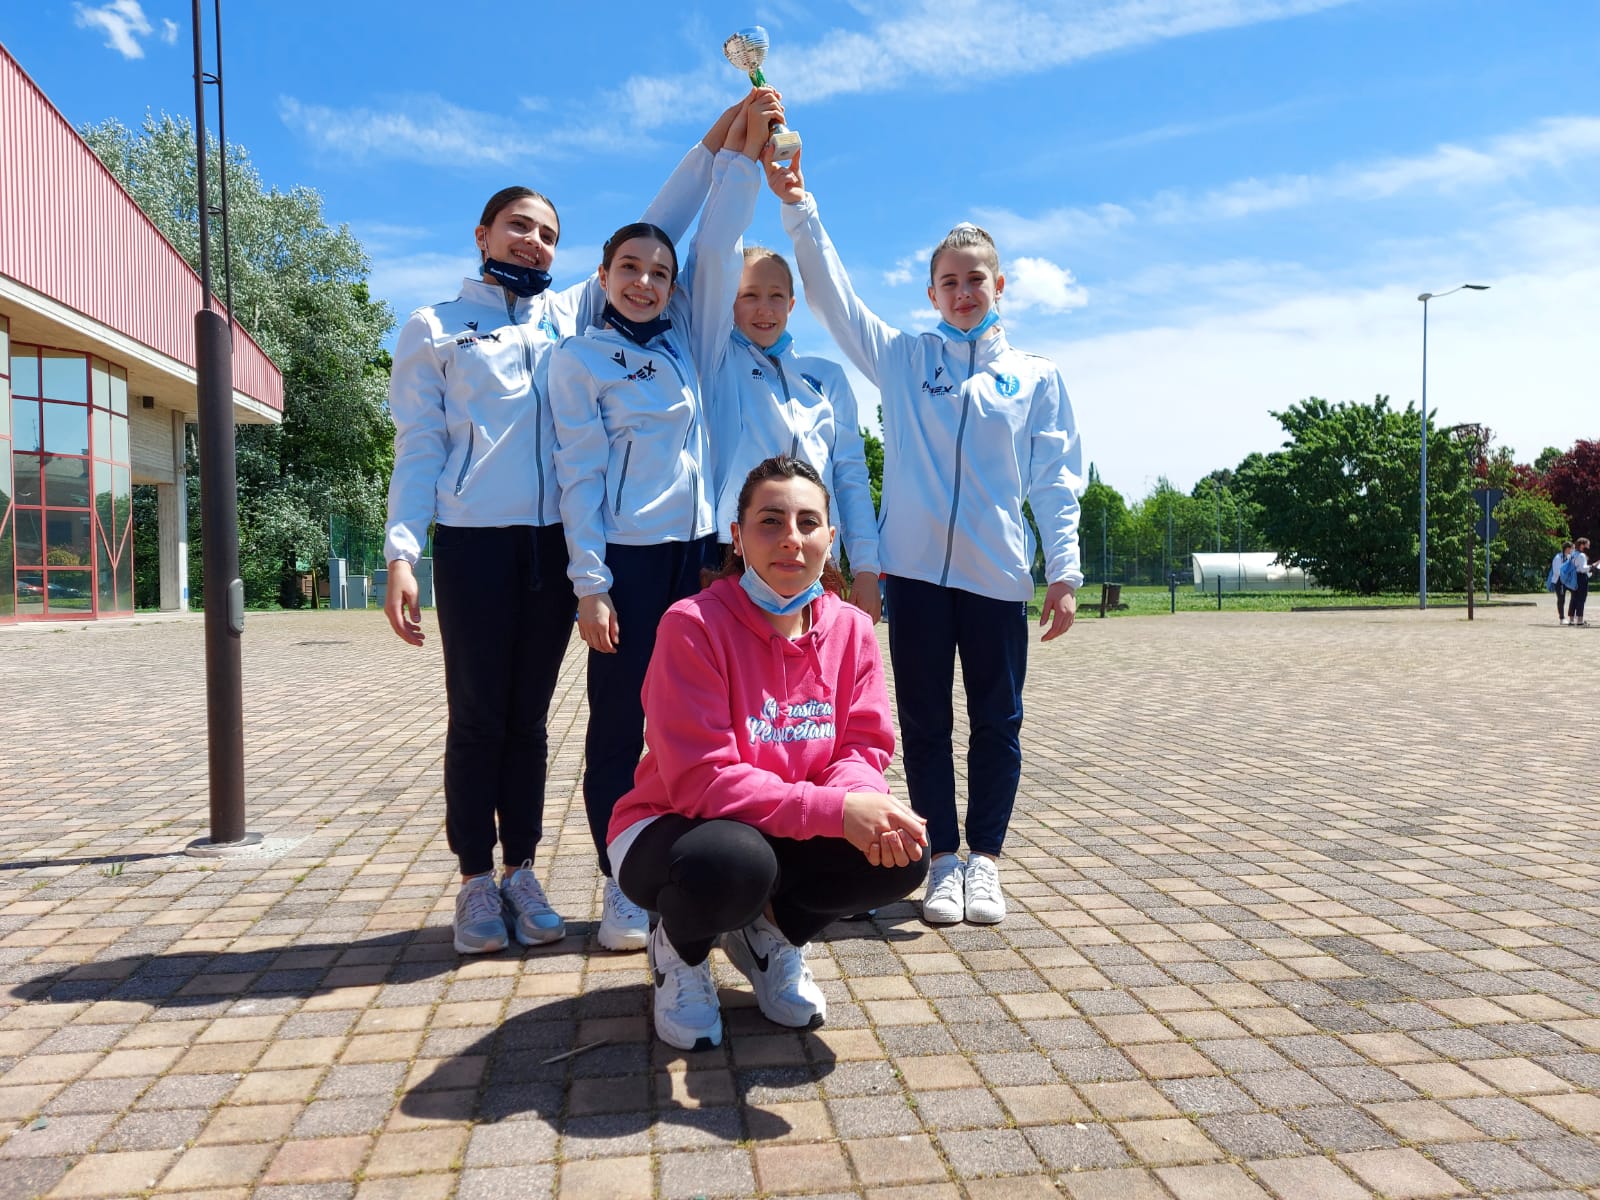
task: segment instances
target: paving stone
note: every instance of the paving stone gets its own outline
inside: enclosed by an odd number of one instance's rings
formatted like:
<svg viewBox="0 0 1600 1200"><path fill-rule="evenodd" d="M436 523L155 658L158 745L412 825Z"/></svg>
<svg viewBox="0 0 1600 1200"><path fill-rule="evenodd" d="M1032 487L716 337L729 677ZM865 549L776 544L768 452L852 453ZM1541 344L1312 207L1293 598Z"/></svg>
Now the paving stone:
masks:
<svg viewBox="0 0 1600 1200"><path fill-rule="evenodd" d="M1493 1142L1435 1144L1426 1148L1429 1155L1442 1168L1471 1187L1485 1191L1502 1191L1549 1186L1556 1181L1509 1145Z"/></svg>

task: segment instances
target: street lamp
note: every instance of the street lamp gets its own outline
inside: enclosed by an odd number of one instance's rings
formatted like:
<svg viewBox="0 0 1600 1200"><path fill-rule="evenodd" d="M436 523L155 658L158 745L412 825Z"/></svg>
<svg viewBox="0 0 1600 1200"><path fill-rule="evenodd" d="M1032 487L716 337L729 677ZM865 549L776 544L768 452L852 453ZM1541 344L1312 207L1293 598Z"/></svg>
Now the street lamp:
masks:
<svg viewBox="0 0 1600 1200"><path fill-rule="evenodd" d="M1464 289L1478 291L1489 290L1489 285L1463 284L1442 293L1422 293L1417 298L1423 305L1422 376L1421 417L1420 491L1419 584L1419 609L1427 609L1427 438L1428 416L1426 388L1427 372L1427 326L1428 302Z"/></svg>

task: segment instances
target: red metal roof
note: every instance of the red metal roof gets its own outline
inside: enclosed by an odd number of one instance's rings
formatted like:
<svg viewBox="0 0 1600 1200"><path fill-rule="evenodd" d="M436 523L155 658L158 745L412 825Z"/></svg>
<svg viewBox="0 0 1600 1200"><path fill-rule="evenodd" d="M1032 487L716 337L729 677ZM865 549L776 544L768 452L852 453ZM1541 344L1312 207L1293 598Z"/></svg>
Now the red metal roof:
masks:
<svg viewBox="0 0 1600 1200"><path fill-rule="evenodd" d="M191 368L195 366L194 315L203 302L199 276L160 232L11 55L0 44L0 273ZM236 324L232 360L235 390L280 413L283 406L282 374L243 328ZM81 252L87 236L95 245L94 255Z"/></svg>

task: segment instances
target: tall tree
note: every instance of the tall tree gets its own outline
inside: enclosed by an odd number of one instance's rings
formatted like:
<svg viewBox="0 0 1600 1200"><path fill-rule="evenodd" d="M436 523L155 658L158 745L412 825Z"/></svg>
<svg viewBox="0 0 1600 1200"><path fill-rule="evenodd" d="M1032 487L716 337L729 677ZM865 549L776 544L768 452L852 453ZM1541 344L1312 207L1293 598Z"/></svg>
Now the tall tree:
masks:
<svg viewBox="0 0 1600 1200"><path fill-rule="evenodd" d="M1600 538L1600 441L1580 440L1549 465L1542 478L1552 499L1565 510L1572 536L1589 536L1592 541Z"/></svg>
<svg viewBox="0 0 1600 1200"><path fill-rule="evenodd" d="M1314 397L1274 414L1290 436L1283 449L1263 457L1246 472L1250 492L1263 511L1263 530L1284 563L1302 567L1327 586L1365 594L1415 587L1418 548L1418 415L1410 405L1401 413L1390 411L1387 397L1379 396L1371 405L1336 404ZM1461 576L1465 537L1472 521L1471 476L1467 450L1446 431L1429 428L1429 568L1431 578L1447 579L1452 590Z"/></svg>
<svg viewBox="0 0 1600 1200"><path fill-rule="evenodd" d="M240 426L237 431L241 573L250 603L297 599L292 587L296 562L319 562L328 553L330 516L346 521L370 541L381 533L394 430L385 405L389 359L380 342L394 323L386 304L372 299L367 290L368 259L348 227L332 228L324 221L321 196L311 188L267 188L242 147L229 145L227 157L232 292L235 315L278 366L284 377L284 418L281 426ZM113 120L81 129L82 136L159 229L194 266L200 257L193 128L185 117L147 116L137 132ZM154 523L142 521L136 555L146 587L153 585ZM213 138L208 149L211 197L219 197L221 154ZM214 283L220 294L224 279L218 222L212 222ZM191 540L198 540L198 479L191 463ZM191 591L198 596L203 587L200 555L192 554Z"/></svg>
<svg viewBox="0 0 1600 1200"><path fill-rule="evenodd" d="M1090 463L1087 482L1080 499L1079 537L1081 562L1086 576L1102 581L1115 574L1116 555L1124 550L1121 531L1127 519L1127 504L1118 491L1102 481L1095 465Z"/></svg>

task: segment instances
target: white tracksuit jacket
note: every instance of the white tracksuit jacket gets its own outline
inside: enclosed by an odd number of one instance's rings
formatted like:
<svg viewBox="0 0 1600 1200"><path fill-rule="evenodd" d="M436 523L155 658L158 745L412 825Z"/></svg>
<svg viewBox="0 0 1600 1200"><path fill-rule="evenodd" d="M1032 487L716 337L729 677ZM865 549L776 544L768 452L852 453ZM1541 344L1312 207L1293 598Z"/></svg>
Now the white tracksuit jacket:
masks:
<svg viewBox="0 0 1600 1200"><path fill-rule="evenodd" d="M389 404L396 425L395 464L389 487L385 561L416 561L425 545L429 522L468 527L553 524L561 520L554 462L555 430L544 395L546 358L560 338L586 328L605 303L594 276L567 289L521 298L480 278L465 278L458 299L417 309L400 331L391 372ZM680 163L642 217L678 238L688 229L709 188L713 158L697 143Z"/></svg>
<svg viewBox="0 0 1600 1200"><path fill-rule="evenodd" d="M1034 543L1021 509L1029 499L1042 536L1047 581L1082 584L1077 536L1083 461L1072 409L1060 372L1050 359L1012 349L1000 328L974 342L954 341L936 333L906 334L889 326L859 302L809 194L798 203L783 206L783 223L792 238L808 305L851 360L880 390L883 406L885 457L878 553L883 572L1000 599L1031 600Z"/></svg>
<svg viewBox="0 0 1600 1200"><path fill-rule="evenodd" d="M698 261L696 287L716 286L727 291L729 303L707 341L717 349L701 369L708 409L717 415L712 439L716 496L716 532L723 543L731 541L730 526L737 518L737 498L749 471L767 458L782 452L814 466L832 498L834 515L853 572L880 572L876 522L854 394L841 367L825 358L797 355L790 346L777 354L761 349L734 328L732 306L744 269L742 245L735 242L722 257L703 255ZM732 219L748 227L762 181L761 167L740 154L718 176L715 188L728 191Z"/></svg>
<svg viewBox="0 0 1600 1200"><path fill-rule="evenodd" d="M711 360L710 334L718 327L717 315L731 310L732 292L718 272L702 286L695 265L702 257L726 255L738 243L747 222L739 222L734 191L713 186L667 311L673 327L640 346L612 327L591 325L586 332L563 339L550 356L548 394L555 427L561 515L569 552L569 575L579 598L609 591L613 579L605 563L605 544L650 545L701 538L714 532L711 433L695 364ZM713 173L720 177L740 155L726 150L718 153Z"/></svg>

